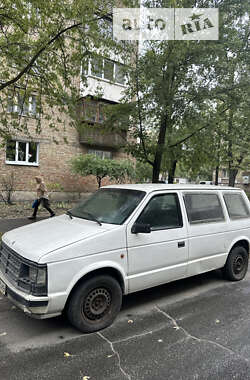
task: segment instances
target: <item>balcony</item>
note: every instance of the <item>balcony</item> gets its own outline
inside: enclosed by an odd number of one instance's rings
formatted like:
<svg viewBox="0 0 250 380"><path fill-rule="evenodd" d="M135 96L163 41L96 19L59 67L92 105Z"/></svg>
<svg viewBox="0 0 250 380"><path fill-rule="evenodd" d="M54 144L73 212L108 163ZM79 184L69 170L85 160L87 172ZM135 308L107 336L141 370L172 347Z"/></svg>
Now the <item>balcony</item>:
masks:
<svg viewBox="0 0 250 380"><path fill-rule="evenodd" d="M80 139L80 143L91 146L93 146L105 148L118 149L125 144L126 140L126 131L120 131L119 134L114 132L108 132L104 130L105 129L99 126L97 127L93 125L92 126L86 127L82 129L79 133Z"/></svg>

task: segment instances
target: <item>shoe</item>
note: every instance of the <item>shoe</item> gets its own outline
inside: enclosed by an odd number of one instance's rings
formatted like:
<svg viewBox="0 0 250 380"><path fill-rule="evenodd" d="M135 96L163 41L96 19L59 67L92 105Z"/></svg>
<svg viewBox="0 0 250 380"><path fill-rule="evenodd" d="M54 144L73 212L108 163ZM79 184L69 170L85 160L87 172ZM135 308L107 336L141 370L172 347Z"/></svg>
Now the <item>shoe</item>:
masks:
<svg viewBox="0 0 250 380"><path fill-rule="evenodd" d="M49 216L52 217L56 216L56 214L54 213Z"/></svg>
<svg viewBox="0 0 250 380"><path fill-rule="evenodd" d="M36 220L36 216L32 216L28 217L28 219L32 220Z"/></svg>

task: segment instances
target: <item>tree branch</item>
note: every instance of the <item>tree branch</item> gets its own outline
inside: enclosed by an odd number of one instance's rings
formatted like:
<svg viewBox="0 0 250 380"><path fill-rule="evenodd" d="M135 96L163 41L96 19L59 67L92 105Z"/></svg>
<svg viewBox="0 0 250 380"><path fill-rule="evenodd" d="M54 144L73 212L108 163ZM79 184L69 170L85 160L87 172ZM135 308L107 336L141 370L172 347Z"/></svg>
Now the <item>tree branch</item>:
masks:
<svg viewBox="0 0 250 380"><path fill-rule="evenodd" d="M74 29L82 25L82 22L79 22L63 29L59 32L52 38L42 47L41 47L26 66L21 70L17 76L6 82L1 84L0 87L0 91L9 86L17 82L23 75L27 73L39 56L51 45L62 35L70 30ZM96 21L105 17L105 14L101 16L96 18L88 22Z"/></svg>
<svg viewBox="0 0 250 380"><path fill-rule="evenodd" d="M189 135L173 144L169 145L168 144L168 148L172 148L177 146L185 142L197 133L206 128L209 126L210 126L211 122L208 123L194 131ZM229 107L227 107L227 108L223 110L220 114L221 115L229 109Z"/></svg>

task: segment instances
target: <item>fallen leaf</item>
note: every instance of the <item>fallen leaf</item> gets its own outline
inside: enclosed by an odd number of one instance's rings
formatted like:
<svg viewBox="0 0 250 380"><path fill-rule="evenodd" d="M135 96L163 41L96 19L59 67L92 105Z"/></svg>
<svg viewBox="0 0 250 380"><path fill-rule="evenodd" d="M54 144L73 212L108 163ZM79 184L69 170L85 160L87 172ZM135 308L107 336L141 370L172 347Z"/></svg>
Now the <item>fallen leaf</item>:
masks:
<svg viewBox="0 0 250 380"><path fill-rule="evenodd" d="M163 340L161 339L159 339L158 342L163 342Z"/></svg>
<svg viewBox="0 0 250 380"><path fill-rule="evenodd" d="M220 323L220 320L218 319L216 319L215 323L216 321L216 324Z"/></svg>
<svg viewBox="0 0 250 380"><path fill-rule="evenodd" d="M107 358L110 358L114 355L108 355Z"/></svg>
<svg viewBox="0 0 250 380"><path fill-rule="evenodd" d="M73 356L73 355L67 352L64 352L64 357L69 357Z"/></svg>
<svg viewBox="0 0 250 380"><path fill-rule="evenodd" d="M177 326L172 327L177 330L179 330L181 328Z"/></svg>
<svg viewBox="0 0 250 380"><path fill-rule="evenodd" d="M7 334L8 333L4 332L0 334L0 336L6 336Z"/></svg>
<svg viewBox="0 0 250 380"><path fill-rule="evenodd" d="M135 322L132 320L128 320L128 324L129 323L131 324Z"/></svg>
<svg viewBox="0 0 250 380"><path fill-rule="evenodd" d="M83 376L82 380L87 380L91 378L88 376Z"/></svg>

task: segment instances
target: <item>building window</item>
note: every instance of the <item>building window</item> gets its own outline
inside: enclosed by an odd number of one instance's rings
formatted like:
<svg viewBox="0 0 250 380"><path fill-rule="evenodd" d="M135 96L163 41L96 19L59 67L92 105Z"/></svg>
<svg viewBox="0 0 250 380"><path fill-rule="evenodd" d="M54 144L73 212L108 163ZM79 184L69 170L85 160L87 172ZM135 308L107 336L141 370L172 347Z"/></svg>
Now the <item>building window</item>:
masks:
<svg viewBox="0 0 250 380"><path fill-rule="evenodd" d="M88 100L84 100L83 105L83 116L85 121L100 123L103 123L105 119L105 114L104 109L105 105L104 104L94 100L90 100L86 99Z"/></svg>
<svg viewBox="0 0 250 380"><path fill-rule="evenodd" d="M98 118L98 106L97 102L88 100L84 102L84 120L94 122L96 122Z"/></svg>
<svg viewBox="0 0 250 380"><path fill-rule="evenodd" d="M113 39L113 24L111 19L105 17L100 19L96 22L98 23L98 28L101 34L104 38L108 38Z"/></svg>
<svg viewBox="0 0 250 380"><path fill-rule="evenodd" d="M103 59L97 58L94 60L93 58L91 61L91 74L94 76L99 78L103 78Z"/></svg>
<svg viewBox="0 0 250 380"><path fill-rule="evenodd" d="M110 61L111 60L104 59L104 79L106 79L110 81L113 81L114 79L114 62Z"/></svg>
<svg viewBox="0 0 250 380"><path fill-rule="evenodd" d="M39 160L39 143L35 142L28 142L11 140L7 142L6 147L6 163L8 164L27 165L34 166L38 166Z"/></svg>
<svg viewBox="0 0 250 380"><path fill-rule="evenodd" d="M112 157L112 153L109 151L105 151L97 150L89 149L88 152L90 154L94 154L94 155L103 159L111 159Z"/></svg>
<svg viewBox="0 0 250 380"><path fill-rule="evenodd" d="M117 64L116 62L115 67L115 82L121 84L125 85L125 77L124 66L120 64Z"/></svg>
<svg viewBox="0 0 250 380"><path fill-rule="evenodd" d="M96 58L91 60L89 70L89 74L93 76L104 80L111 81L115 83L125 85L125 66L119 63L117 63L108 59L97 57Z"/></svg>
<svg viewBox="0 0 250 380"><path fill-rule="evenodd" d="M26 95L23 91L19 90L14 90L14 92L10 92L8 96L8 99L7 112L12 113L16 113L22 116L32 116L34 117L38 116L37 109L37 103L36 96L34 95Z"/></svg>
<svg viewBox="0 0 250 380"><path fill-rule="evenodd" d="M227 169L222 169L222 177L224 178L228 178L228 173Z"/></svg>

